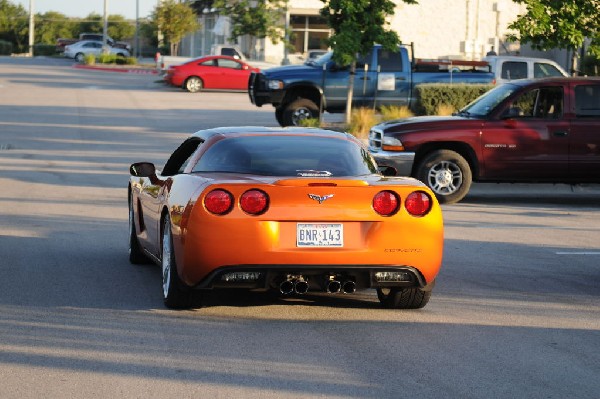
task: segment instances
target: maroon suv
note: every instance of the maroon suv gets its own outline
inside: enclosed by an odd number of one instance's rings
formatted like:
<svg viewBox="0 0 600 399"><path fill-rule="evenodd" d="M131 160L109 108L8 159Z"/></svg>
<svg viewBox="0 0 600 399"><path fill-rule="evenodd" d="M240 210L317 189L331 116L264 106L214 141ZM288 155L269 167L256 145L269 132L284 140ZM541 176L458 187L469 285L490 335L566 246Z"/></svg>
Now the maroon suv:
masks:
<svg viewBox="0 0 600 399"><path fill-rule="evenodd" d="M379 164L388 174L409 175L424 181L434 192L441 203L459 202L467 193L472 181L507 182L600 183L600 78L550 78L544 79L515 81L495 87L451 117L415 117L379 124L370 129L369 149Z"/></svg>

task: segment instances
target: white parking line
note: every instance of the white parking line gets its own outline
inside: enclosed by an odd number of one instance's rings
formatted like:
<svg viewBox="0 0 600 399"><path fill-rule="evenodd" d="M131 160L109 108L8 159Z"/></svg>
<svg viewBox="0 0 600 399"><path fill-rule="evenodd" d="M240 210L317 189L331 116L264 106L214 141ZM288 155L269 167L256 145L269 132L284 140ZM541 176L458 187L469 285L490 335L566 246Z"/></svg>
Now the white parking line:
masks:
<svg viewBox="0 0 600 399"><path fill-rule="evenodd" d="M600 255L600 252L587 252L583 251L585 252L556 252L557 255Z"/></svg>

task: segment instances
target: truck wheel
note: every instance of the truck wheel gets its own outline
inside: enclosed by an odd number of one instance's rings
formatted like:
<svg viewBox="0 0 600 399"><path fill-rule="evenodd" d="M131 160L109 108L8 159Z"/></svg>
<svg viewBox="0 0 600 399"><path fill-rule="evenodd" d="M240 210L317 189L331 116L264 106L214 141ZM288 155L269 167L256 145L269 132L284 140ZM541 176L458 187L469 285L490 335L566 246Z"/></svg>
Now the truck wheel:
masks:
<svg viewBox="0 0 600 399"><path fill-rule="evenodd" d="M472 172L468 163L461 155L454 151L448 150L436 150L425 157L418 165L416 171L416 178L424 182L435 194L439 202L449 204L457 202L464 198L469 190L472 182Z"/></svg>
<svg viewBox="0 0 600 399"><path fill-rule="evenodd" d="M195 93L201 91L203 88L203 83L201 79L195 76L192 76L187 79L184 84L185 89L191 93Z"/></svg>
<svg viewBox="0 0 600 399"><path fill-rule="evenodd" d="M284 107L280 107L282 106L275 108L275 115L276 119L280 126L284 127L283 117Z"/></svg>
<svg viewBox="0 0 600 399"><path fill-rule="evenodd" d="M282 118L282 126L298 126L301 120L306 119L319 117L319 110L316 104L310 100L306 99L298 99L287 105L283 111Z"/></svg>

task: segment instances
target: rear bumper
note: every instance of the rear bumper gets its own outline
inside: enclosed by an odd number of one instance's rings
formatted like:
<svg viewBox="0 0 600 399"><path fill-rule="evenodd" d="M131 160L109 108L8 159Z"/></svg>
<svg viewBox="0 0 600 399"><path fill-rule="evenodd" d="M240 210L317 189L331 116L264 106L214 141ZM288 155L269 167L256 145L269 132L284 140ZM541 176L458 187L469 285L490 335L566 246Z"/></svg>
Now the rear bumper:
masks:
<svg viewBox="0 0 600 399"><path fill-rule="evenodd" d="M424 278L416 268L408 266L355 265L234 265L216 269L193 288L203 290L217 288L230 288L261 289L266 290L279 288L282 282L292 279L301 279L309 284L309 291L326 291L329 283L333 280L342 282L352 281L358 289L398 287L407 287L432 288L432 283L428 286ZM397 272L396 277L400 276L403 281L388 281L377 277L377 272ZM251 275L251 279L243 278Z"/></svg>

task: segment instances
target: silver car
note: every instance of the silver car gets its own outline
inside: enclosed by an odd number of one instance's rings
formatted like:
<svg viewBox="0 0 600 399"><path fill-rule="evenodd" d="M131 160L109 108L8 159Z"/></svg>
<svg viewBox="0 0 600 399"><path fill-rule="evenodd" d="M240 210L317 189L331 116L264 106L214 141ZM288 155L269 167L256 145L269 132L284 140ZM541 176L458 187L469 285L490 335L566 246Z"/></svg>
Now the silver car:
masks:
<svg viewBox="0 0 600 399"><path fill-rule="evenodd" d="M86 40L82 40L70 45L65 46L64 56L69 58L73 58L79 62L82 62L85 56L89 54L99 55L102 54L103 48L103 43L100 41ZM129 57L130 53L126 49L108 46L109 51L111 54L115 54L120 57Z"/></svg>

